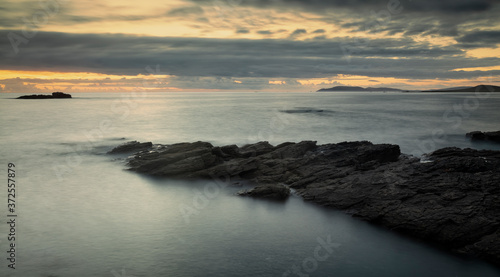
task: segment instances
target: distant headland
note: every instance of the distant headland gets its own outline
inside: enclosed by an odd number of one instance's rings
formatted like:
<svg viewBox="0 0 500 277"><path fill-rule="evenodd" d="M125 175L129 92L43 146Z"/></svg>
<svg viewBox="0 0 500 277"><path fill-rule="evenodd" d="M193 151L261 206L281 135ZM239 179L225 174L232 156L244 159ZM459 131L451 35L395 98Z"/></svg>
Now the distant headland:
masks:
<svg viewBox="0 0 500 277"><path fill-rule="evenodd" d="M403 90L395 88L381 87L376 88L372 87L362 88L364 87L354 86L334 86L336 87L328 88L323 88L317 91L318 92L331 91L403 91Z"/></svg>
<svg viewBox="0 0 500 277"><path fill-rule="evenodd" d="M465 87L449 88L432 90L422 91L425 92L500 92L500 88L499 86L487 85L477 85L479 86L471 87Z"/></svg>
<svg viewBox="0 0 500 277"><path fill-rule="evenodd" d="M36 94L30 95L26 95L18 97L17 99L58 99L71 98L73 97L69 94L68 94L61 92L54 92L50 95L45 95L41 94L37 95Z"/></svg>
<svg viewBox="0 0 500 277"><path fill-rule="evenodd" d="M456 87L440 89L426 90L422 91L418 90L405 90L396 88L384 87L376 87L378 88L371 87L363 88L365 87L351 86L337 86L330 88L322 88L316 92L340 91L382 91L405 92L500 92L500 87L491 85L479 85L472 87Z"/></svg>

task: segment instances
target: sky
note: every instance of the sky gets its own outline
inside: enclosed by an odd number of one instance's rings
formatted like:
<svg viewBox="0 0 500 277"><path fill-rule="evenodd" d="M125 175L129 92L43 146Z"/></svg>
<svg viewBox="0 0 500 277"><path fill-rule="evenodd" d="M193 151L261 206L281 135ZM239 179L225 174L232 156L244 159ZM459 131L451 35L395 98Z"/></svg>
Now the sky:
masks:
<svg viewBox="0 0 500 277"><path fill-rule="evenodd" d="M221 0L102 0L98 1L54 0L1 0L0 5L0 92L47 93L54 91L75 92L123 92L142 91L161 92L194 91L258 91L307 92L335 86L392 87L417 90L485 84L500 85L500 1L496 0Z"/></svg>

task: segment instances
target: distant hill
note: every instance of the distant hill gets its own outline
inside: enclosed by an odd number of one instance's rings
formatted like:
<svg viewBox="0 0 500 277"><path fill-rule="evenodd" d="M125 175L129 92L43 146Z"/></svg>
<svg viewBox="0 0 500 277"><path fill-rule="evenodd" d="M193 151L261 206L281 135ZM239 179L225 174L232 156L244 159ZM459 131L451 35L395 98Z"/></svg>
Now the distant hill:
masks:
<svg viewBox="0 0 500 277"><path fill-rule="evenodd" d="M491 85L479 85L472 87L465 87L465 86L430 90L420 91L423 92L500 92L500 87ZM419 91L412 91L399 89L395 88L381 87L369 87L365 88L356 86L337 86L330 88L324 88L317 91L317 92L336 91L385 91L408 92L421 92Z"/></svg>
<svg viewBox="0 0 500 277"><path fill-rule="evenodd" d="M375 88L373 87L369 87L365 88L356 86L334 86L336 87L328 88L324 88L317 91L317 92L332 91L402 91L404 90L393 88L379 87Z"/></svg>
<svg viewBox="0 0 500 277"><path fill-rule="evenodd" d="M479 86L471 87L463 87L447 88L443 89L431 90L423 91L426 92L500 92L500 88L499 86L487 85L477 85Z"/></svg>

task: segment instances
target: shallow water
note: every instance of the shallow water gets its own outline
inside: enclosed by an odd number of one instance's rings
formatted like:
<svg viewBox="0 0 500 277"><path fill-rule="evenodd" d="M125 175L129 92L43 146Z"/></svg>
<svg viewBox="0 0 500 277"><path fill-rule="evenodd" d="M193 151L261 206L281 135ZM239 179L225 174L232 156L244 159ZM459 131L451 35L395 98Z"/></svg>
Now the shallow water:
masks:
<svg viewBox="0 0 500 277"><path fill-rule="evenodd" d="M184 93L154 94L138 97L128 94L75 94L71 100L14 100L12 94L0 94L0 148L1 174L7 176L7 162L16 164L16 214L16 271L7 267L7 224L0 225L0 248L4 256L0 263L0 276L288 276L298 276L293 270L312 276L500 276L500 270L478 260L465 260L352 218L334 210L321 208L294 197L283 204L233 196L243 187L232 182L210 181L190 182L151 178L125 171L122 157L104 155L107 150L127 140L151 141L161 143L203 140L217 145L250 143L263 140L276 144L285 141L316 140L320 143L360 140L399 144L403 152L417 154L445 146L452 146L500 149L492 144L473 144L463 137L465 132L476 130L498 130L500 95L491 95L487 100L473 94L439 94L351 93L298 94L236 93ZM7 207L6 182L0 196ZM331 251L322 247L320 241L331 242ZM324 112L282 112L287 110L328 111ZM6 220L7 213L5 208L0 215Z"/></svg>

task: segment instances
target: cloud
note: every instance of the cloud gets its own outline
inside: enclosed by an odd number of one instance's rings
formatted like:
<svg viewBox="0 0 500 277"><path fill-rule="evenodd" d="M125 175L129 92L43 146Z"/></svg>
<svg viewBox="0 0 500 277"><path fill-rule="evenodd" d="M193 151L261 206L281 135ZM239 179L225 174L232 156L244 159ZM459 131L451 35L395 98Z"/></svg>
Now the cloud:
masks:
<svg viewBox="0 0 500 277"><path fill-rule="evenodd" d="M204 10L199 6L186 6L188 7L184 7L172 9L167 12L167 16L182 17L193 15L202 15L204 14Z"/></svg>
<svg viewBox="0 0 500 277"><path fill-rule="evenodd" d="M251 32L247 29L239 29L235 31L237 32L235 33L240 34L246 34Z"/></svg>
<svg viewBox="0 0 500 277"><path fill-rule="evenodd" d="M282 14L290 12L294 13L307 12L319 15L318 20L328 24L338 24L346 28L353 28L354 32L379 33L386 32L392 35L398 34L405 35L421 35L428 36L437 35L442 36L457 37L470 30L471 27L479 24L494 27L500 26L500 2L491 0L420 0L416 1L396 0L331 0L327 1L321 0L242 0L234 1L226 0L220 2L222 6L226 6L233 11L237 11L237 8L246 7L251 7L267 11L272 10ZM210 1L189 0L200 5L210 5Z"/></svg>
<svg viewBox="0 0 500 277"><path fill-rule="evenodd" d="M468 48L475 48L492 47L496 47L500 42L500 31L474 31L466 34L456 39L463 47Z"/></svg>
<svg viewBox="0 0 500 277"><path fill-rule="evenodd" d="M391 0L352 0L350 1L340 0L261 0L257 1L253 0L240 0L234 3L239 3L239 5L252 6L260 8L277 8L282 9L288 7L297 7L311 11L319 12L327 10L339 9L348 9L356 11L369 10L385 7L389 5L401 5L407 10L413 12L437 12L445 14L465 13L476 12L483 12L491 9L498 3L490 0L442 0L438 1L432 0L407 1ZM200 4L205 0L193 0L191 1ZM223 1L230 5L229 1Z"/></svg>
<svg viewBox="0 0 500 277"><path fill-rule="evenodd" d="M290 35L290 37L293 37L291 38L302 35L307 33L307 30L303 29L297 29L293 31Z"/></svg>
<svg viewBox="0 0 500 277"><path fill-rule="evenodd" d="M371 77L394 77L415 79L424 78L471 78L499 74L499 71L453 71L463 67L485 67L500 63L500 58L474 58L466 56L465 52L454 46L436 47L424 42L417 42L409 38L360 40L347 37L331 39L299 41L287 40L268 40L157 37L110 34L77 34L46 32L40 32L26 44L20 43L19 48L20 52L14 56L9 40L0 40L0 69L11 70L44 70L68 72L92 72L121 75L131 75L144 74L146 66L160 65L163 72L159 74L189 77L219 77L230 78L234 77L259 78L322 78L344 74L359 75ZM9 32L21 34L20 31L0 31L0 37L6 38Z"/></svg>
<svg viewBox="0 0 500 277"><path fill-rule="evenodd" d="M256 32L259 34L266 35L270 35L274 33L268 30L261 30Z"/></svg>
<svg viewBox="0 0 500 277"><path fill-rule="evenodd" d="M318 29L314 31L311 33L317 34L321 34L327 32L323 29Z"/></svg>

